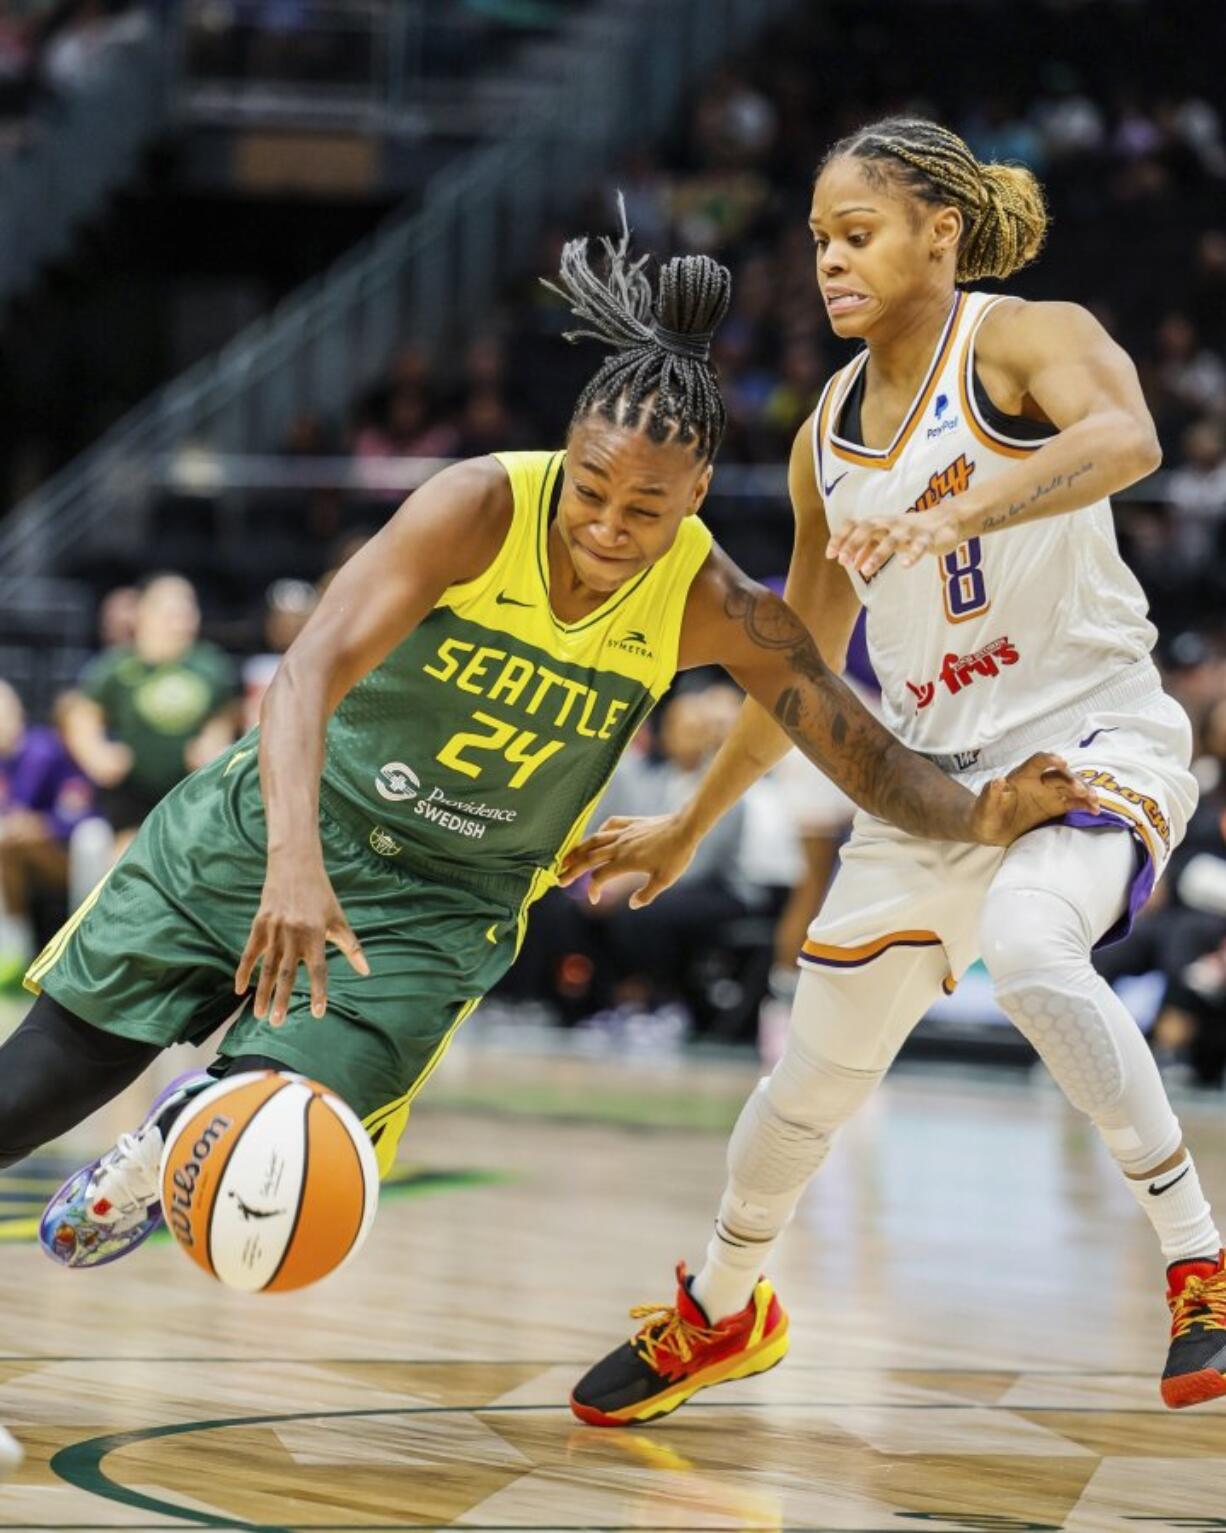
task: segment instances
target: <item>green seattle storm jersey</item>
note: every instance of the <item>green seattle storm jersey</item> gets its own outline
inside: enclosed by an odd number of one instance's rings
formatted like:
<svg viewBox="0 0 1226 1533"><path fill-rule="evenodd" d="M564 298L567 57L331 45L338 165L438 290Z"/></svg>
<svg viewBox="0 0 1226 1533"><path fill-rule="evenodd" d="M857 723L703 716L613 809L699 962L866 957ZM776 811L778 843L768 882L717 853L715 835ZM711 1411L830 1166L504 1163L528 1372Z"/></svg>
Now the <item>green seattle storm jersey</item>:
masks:
<svg viewBox="0 0 1226 1533"><path fill-rule="evenodd" d="M553 881L559 856L577 840L623 749L674 678L687 593L712 544L710 532L696 516L686 517L671 549L580 621L563 624L551 611L546 539L561 488L564 452L497 454L514 490L513 522L496 559L478 579L450 587L419 627L345 696L328 725L320 806L382 857L401 862L418 874L494 896L513 906L535 899Z"/></svg>

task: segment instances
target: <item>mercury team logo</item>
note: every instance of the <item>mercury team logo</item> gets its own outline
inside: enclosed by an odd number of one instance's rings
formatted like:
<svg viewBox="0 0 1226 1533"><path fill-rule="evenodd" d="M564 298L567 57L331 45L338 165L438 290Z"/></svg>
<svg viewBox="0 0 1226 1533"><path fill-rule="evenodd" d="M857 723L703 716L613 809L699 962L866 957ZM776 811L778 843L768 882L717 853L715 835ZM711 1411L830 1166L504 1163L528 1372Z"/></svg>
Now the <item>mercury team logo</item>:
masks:
<svg viewBox="0 0 1226 1533"><path fill-rule="evenodd" d="M380 796L386 800L396 802L412 800L416 797L421 787L420 779L412 769L402 762L392 761L382 765L375 780L375 787Z"/></svg>

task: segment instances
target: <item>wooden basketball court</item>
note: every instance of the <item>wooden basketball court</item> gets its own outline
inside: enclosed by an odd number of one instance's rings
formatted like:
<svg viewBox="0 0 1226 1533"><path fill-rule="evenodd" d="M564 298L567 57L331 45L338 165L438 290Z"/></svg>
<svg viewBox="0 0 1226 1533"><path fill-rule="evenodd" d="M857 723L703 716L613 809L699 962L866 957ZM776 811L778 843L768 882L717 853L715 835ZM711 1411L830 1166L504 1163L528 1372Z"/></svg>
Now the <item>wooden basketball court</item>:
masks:
<svg viewBox="0 0 1226 1533"><path fill-rule="evenodd" d="M764 1378L711 1391L655 1427L609 1432L579 1426L564 1405L574 1377L628 1331L628 1306L671 1296L673 1262L700 1259L721 1182L724 1136L754 1075L749 1065L641 1064L456 1049L417 1113L366 1250L342 1275L300 1295L248 1299L212 1284L166 1240L94 1274L57 1271L29 1241L30 1222L54 1176L139 1115L145 1087L45 1158L0 1177L0 1414L26 1447L26 1464L0 1491L2 1529L521 1530L1067 1530L1071 1533L1226 1528L1226 1408L1168 1414L1156 1395L1167 1327L1158 1250L1113 1168L1080 1121L1043 1081L901 1072L848 1132L809 1195L773 1272L794 1326L792 1355ZM1226 1121L1216 1101L1183 1109L1205 1182L1226 1209Z"/></svg>

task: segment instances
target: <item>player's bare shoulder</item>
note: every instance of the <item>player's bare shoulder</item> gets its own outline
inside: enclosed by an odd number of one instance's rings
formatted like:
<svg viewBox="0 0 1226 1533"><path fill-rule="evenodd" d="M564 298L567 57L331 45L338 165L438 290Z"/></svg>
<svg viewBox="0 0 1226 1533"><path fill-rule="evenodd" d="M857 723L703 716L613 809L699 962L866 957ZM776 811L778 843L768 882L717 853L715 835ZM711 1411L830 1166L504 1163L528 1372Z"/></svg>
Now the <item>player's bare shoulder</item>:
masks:
<svg viewBox="0 0 1226 1533"><path fill-rule="evenodd" d="M447 584L473 579L489 565L506 538L514 515L514 490L507 470L496 457L488 455L461 461L438 472L406 500L389 525L389 542L379 555L416 566L423 558L423 543L447 568Z"/></svg>
<svg viewBox="0 0 1226 1533"><path fill-rule="evenodd" d="M975 359L980 378L994 399L993 383L1023 383L1037 367L1065 355L1071 360L1105 347L1118 349L1098 319L1082 304L1055 300L1031 301L1009 295L992 304L975 335Z"/></svg>

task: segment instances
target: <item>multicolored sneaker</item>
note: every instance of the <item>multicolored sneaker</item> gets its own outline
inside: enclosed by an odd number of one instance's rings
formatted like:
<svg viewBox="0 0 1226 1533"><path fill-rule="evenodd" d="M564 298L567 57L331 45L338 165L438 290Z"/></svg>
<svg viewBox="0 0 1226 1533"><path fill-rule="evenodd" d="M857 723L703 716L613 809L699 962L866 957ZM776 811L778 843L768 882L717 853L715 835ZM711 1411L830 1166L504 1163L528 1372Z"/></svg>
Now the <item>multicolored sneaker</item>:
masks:
<svg viewBox="0 0 1226 1533"><path fill-rule="evenodd" d="M1190 1406L1226 1395L1226 1251L1215 1259L1187 1260L1168 1267L1168 1304L1172 1312L1171 1344L1161 1383L1162 1401L1172 1409Z"/></svg>
<svg viewBox="0 0 1226 1533"><path fill-rule="evenodd" d="M215 1081L204 1071L193 1071L175 1080L158 1095L135 1134L121 1134L114 1148L76 1171L46 1205L40 1224L39 1238L43 1251L60 1265L75 1269L104 1265L129 1253L151 1235L161 1223L159 1169L164 1139L157 1123L167 1110Z"/></svg>
<svg viewBox="0 0 1226 1533"><path fill-rule="evenodd" d="M570 1397L571 1410L581 1421L594 1426L623 1426L669 1414L702 1388L769 1370L782 1360L788 1348L788 1320L768 1280L760 1278L746 1307L713 1325L691 1293L684 1263L677 1267L678 1289L675 1306L647 1305L632 1308L631 1317L645 1321L633 1338L606 1356L581 1379Z"/></svg>

